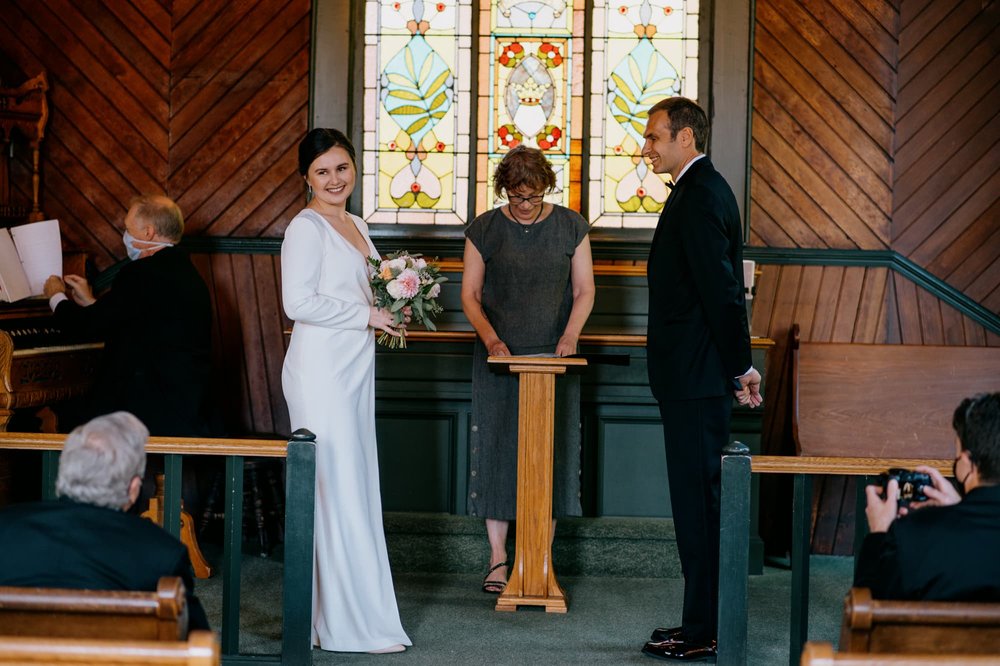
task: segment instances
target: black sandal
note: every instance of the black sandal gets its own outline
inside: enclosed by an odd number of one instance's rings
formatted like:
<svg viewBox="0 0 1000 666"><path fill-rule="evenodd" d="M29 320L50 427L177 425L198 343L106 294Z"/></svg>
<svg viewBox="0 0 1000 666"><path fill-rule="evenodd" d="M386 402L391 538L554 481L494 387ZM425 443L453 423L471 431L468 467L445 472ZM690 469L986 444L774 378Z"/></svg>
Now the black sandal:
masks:
<svg viewBox="0 0 1000 666"><path fill-rule="evenodd" d="M495 571L501 567L509 566L509 562L502 562L489 569L484 577L482 587L482 592L490 594L501 594L504 590L506 586L506 581L488 580L486 579Z"/></svg>

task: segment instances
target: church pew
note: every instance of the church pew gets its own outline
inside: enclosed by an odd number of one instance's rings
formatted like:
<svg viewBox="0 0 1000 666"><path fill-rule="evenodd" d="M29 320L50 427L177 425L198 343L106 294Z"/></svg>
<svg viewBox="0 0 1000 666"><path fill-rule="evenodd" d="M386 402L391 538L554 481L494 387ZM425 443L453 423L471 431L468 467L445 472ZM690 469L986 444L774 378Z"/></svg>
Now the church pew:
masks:
<svg viewBox="0 0 1000 666"><path fill-rule="evenodd" d="M48 664L52 665L71 664L132 665L142 664L172 666L215 666L220 664L219 643L211 631L192 631L185 641L157 641L35 637L19 636L0 636L0 664Z"/></svg>
<svg viewBox="0 0 1000 666"><path fill-rule="evenodd" d="M835 652L831 643L810 641L806 643L801 656L800 666L933 666L942 665L965 666L1000 666L1000 655L991 655L960 653L938 654L869 654L842 652Z"/></svg>
<svg viewBox="0 0 1000 666"><path fill-rule="evenodd" d="M0 635L72 638L106 638L140 640L171 641L184 640L188 634L188 612L183 581L177 577L161 577L156 591L85 590L18 587L0 587Z"/></svg>
<svg viewBox="0 0 1000 666"><path fill-rule="evenodd" d="M845 598L840 641L840 649L845 652L940 654L963 652L1000 655L1000 603L942 602L874 600L868 588L852 588Z"/></svg>

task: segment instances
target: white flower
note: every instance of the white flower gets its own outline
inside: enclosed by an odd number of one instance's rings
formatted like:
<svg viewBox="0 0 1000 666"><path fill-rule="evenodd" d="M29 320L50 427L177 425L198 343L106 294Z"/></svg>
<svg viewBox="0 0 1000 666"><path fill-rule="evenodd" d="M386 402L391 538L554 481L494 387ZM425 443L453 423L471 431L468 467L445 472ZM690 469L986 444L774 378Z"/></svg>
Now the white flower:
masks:
<svg viewBox="0 0 1000 666"><path fill-rule="evenodd" d="M389 267L394 271L401 271L407 268L406 262L406 258L396 258L388 262Z"/></svg>
<svg viewBox="0 0 1000 666"><path fill-rule="evenodd" d="M427 267L427 262L422 258L418 258L413 261L414 268L419 269L423 269Z"/></svg>
<svg viewBox="0 0 1000 666"><path fill-rule="evenodd" d="M428 291L427 296L430 298L435 298L439 296L441 289L440 283L434 283Z"/></svg>
<svg viewBox="0 0 1000 666"><path fill-rule="evenodd" d="M400 299L403 295L403 287L398 280L394 279L386 283L386 290L393 299Z"/></svg>

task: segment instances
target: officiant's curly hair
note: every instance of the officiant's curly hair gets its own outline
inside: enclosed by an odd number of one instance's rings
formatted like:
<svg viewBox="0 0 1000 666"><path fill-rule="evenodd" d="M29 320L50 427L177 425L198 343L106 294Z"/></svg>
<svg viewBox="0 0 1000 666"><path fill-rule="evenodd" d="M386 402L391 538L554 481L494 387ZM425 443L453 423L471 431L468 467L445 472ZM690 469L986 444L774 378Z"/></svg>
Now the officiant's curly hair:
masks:
<svg viewBox="0 0 1000 666"><path fill-rule="evenodd" d="M309 167L316 158L335 147L342 147L349 155L352 163L356 167L356 153L353 145L344 133L336 129L324 128L316 128L307 133L298 146L298 171L303 177L307 176Z"/></svg>
<svg viewBox="0 0 1000 666"><path fill-rule="evenodd" d="M544 155L541 150L520 144L509 151L496 168L493 178L493 183L495 196L499 196L502 191L506 195L519 188L525 188L534 192L550 192L555 189L557 182L553 168Z"/></svg>

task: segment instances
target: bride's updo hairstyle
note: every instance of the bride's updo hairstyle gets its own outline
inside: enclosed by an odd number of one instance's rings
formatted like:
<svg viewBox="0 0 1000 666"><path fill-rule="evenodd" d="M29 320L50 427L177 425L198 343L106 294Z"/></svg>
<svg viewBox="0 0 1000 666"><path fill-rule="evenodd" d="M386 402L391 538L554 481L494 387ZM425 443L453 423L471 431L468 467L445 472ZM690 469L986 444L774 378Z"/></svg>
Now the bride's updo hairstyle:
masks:
<svg viewBox="0 0 1000 666"><path fill-rule="evenodd" d="M307 176L309 167L316 158L335 147L341 147L347 152L356 168L356 155L354 147L348 138L340 131L336 129L320 128L314 128L303 138L298 147L298 171L303 177Z"/></svg>

